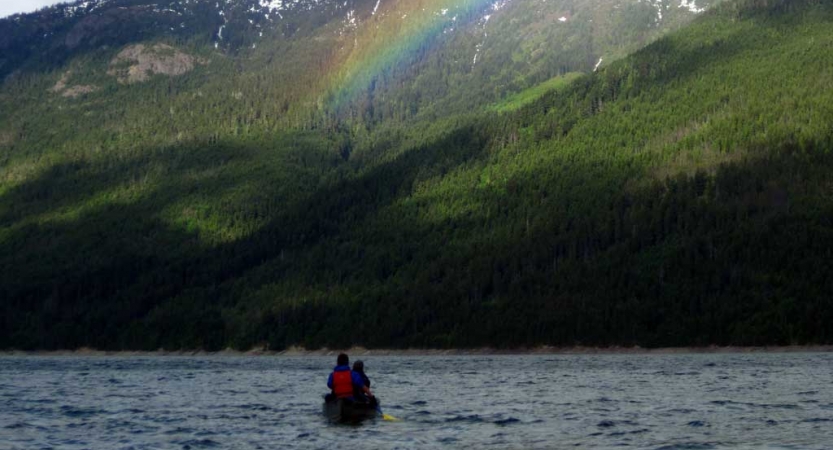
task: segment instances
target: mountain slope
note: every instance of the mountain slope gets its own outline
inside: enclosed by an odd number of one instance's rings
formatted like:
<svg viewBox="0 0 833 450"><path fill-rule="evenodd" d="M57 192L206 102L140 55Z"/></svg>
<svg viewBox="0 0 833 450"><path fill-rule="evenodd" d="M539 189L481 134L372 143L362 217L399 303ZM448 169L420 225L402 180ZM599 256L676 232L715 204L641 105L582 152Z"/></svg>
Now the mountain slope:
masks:
<svg viewBox="0 0 833 450"><path fill-rule="evenodd" d="M377 1L373 0L279 2L232 0L221 2L173 1L166 7L136 0L97 0L0 21L0 77L6 78L5 91L18 98L40 98L40 102L28 102L26 115L78 127L78 114L67 119L53 112L55 102L72 109L93 102L105 112L104 122L93 120L90 128L124 127L123 114L138 113L156 130L171 122L168 110L197 109L202 121L211 121L210 128L189 122L180 127L198 135L247 133L251 129L317 126L324 120L377 123L390 120L409 120L425 108L433 116L470 110L566 72L589 72L602 56L613 60L693 18L697 14L662 1L660 7L637 0L629 0L615 5L600 1L470 0ZM152 77L141 86L120 84L110 73L117 54L138 44L170 46L203 62L177 78ZM85 86L80 95L68 96L66 91L53 89L51 97L43 94L62 80L70 86ZM135 104L152 94L156 103L150 106ZM16 111L23 105L4 105L3 111ZM153 84L162 95L147 91Z"/></svg>
<svg viewBox="0 0 833 450"><path fill-rule="evenodd" d="M156 61L192 61L189 73L125 85L107 76L116 49L76 57L70 66L49 74L22 72L6 80L2 91L0 215L2 348L206 348L303 345L434 346L771 344L829 342L831 217L830 153L831 5L827 2L744 1L719 5L688 27L590 75L598 54L583 52L579 63L526 64L553 37L526 33L517 73L484 51L469 71L483 76L440 84L449 91L431 90L440 73L465 74L449 69L466 44L417 47L365 72L348 65L292 88L259 89L300 67L313 67L330 47L327 40L275 41L272 51L240 58L199 46L150 47ZM499 33L508 51L519 48L511 33L531 10L506 4L506 30ZM99 90L65 98L53 92L66 73L65 86L95 86ZM482 10L472 9L472 36L478 37ZM270 54L294 58L286 68L269 60ZM498 89L516 73L526 76L512 88ZM365 18L385 10L368 1ZM321 26L335 31L344 24L340 17ZM533 90L539 81L554 87L545 95ZM339 58L368 61L353 49ZM468 95L462 85L494 90ZM98 64L98 74L73 75ZM464 34L449 39L476 42Z"/></svg>

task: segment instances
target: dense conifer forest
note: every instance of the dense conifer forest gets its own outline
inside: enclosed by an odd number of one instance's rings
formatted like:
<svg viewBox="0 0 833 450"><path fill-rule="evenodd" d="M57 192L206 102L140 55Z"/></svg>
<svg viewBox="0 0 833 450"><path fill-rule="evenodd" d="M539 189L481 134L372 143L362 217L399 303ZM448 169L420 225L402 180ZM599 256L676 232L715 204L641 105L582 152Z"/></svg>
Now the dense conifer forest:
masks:
<svg viewBox="0 0 833 450"><path fill-rule="evenodd" d="M724 0L695 13L673 1L633 1L615 9L603 0L395 1L301 2L299 9L245 15L261 2L240 0L218 14L212 2L192 2L188 10L149 8L144 1L117 0L119 8L93 5L73 15L63 6L0 21L0 313L0 349L204 349L393 347L672 346L827 344L833 342L833 69L833 3L826 0Z"/></svg>

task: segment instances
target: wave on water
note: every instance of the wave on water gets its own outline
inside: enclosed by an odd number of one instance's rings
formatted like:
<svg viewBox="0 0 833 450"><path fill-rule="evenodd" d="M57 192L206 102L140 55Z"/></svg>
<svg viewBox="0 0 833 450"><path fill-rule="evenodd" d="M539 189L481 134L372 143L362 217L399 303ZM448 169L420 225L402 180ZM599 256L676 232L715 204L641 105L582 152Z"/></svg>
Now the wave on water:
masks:
<svg viewBox="0 0 833 450"><path fill-rule="evenodd" d="M719 448L713 444L707 443L681 443L679 444L664 445L653 449L656 450L707 450Z"/></svg>
<svg viewBox="0 0 833 450"><path fill-rule="evenodd" d="M100 414L104 414L107 412L101 409L80 407L69 405L64 405L60 407L61 413L69 417L76 418L80 418L91 417Z"/></svg>
<svg viewBox="0 0 833 450"><path fill-rule="evenodd" d="M235 408L242 409L258 411L274 411L276 408L263 404L245 404L241 405L236 405Z"/></svg>
<svg viewBox="0 0 833 450"><path fill-rule="evenodd" d="M13 430L28 430L45 431L49 430L45 427L38 425L26 422L17 422L9 424L3 427L4 429Z"/></svg>
<svg viewBox="0 0 833 450"><path fill-rule="evenodd" d="M820 423L833 422L833 418L809 418L811 419L806 419L802 421L805 423Z"/></svg>
<svg viewBox="0 0 833 450"><path fill-rule="evenodd" d="M170 435L186 435L194 433L198 430L188 427L175 427L177 428L170 429L163 432L163 434Z"/></svg>
<svg viewBox="0 0 833 450"><path fill-rule="evenodd" d="M640 429L627 431L617 431L607 434L608 437L620 437L629 435L633 435L647 433L652 431L646 428L645 428Z"/></svg>
<svg viewBox="0 0 833 450"><path fill-rule="evenodd" d="M521 421L522 420L512 417L508 417L508 418L496 420L493 423L500 426L505 426L520 423Z"/></svg>
<svg viewBox="0 0 833 450"><path fill-rule="evenodd" d="M193 448L211 448L220 447L221 443L214 441L210 439L194 439L181 442L182 448L184 450L189 450Z"/></svg>
<svg viewBox="0 0 833 450"><path fill-rule="evenodd" d="M462 422L467 423L481 423L485 420L480 416L475 414L473 415L457 415L453 417L444 420L445 423L458 423Z"/></svg>

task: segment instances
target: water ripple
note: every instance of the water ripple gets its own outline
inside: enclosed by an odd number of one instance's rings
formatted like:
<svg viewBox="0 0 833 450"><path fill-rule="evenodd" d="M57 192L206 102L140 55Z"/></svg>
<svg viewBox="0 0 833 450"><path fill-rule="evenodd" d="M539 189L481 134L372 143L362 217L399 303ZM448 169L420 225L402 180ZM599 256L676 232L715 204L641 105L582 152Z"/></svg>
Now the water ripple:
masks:
<svg viewBox="0 0 833 450"><path fill-rule="evenodd" d="M321 398L334 357L41 357L19 356L0 357L0 449L58 448L79 449L237 448L242 449L361 447L385 449L410 448L608 448L621 447L670 450L739 448L739 444L714 442L716 436L756 448L786 448L828 450L833 437L831 354L713 354L705 355L607 355L443 357L363 357L385 412L402 420L395 422L378 419L347 426L330 425L321 415Z"/></svg>

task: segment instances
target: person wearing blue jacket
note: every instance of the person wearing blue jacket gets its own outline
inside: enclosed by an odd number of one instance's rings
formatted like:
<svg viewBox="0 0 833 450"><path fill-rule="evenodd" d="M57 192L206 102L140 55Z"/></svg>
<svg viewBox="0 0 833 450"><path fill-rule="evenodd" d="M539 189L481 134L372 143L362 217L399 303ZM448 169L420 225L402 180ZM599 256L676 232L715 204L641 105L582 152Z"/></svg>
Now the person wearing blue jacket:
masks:
<svg viewBox="0 0 833 450"><path fill-rule="evenodd" d="M372 402L376 399L370 398L364 394L363 389L365 387L369 389L371 385L371 383L368 377L364 371L364 366L363 361L359 360L354 362L352 372L359 375L362 380L362 388L354 388L354 397L360 401L365 402Z"/></svg>
<svg viewBox="0 0 833 450"><path fill-rule="evenodd" d="M373 394L367 386L365 386L364 381L360 374L351 370L349 364L349 358L346 354L342 353L337 356L337 365L329 376L327 385L331 390L331 395L336 398L354 398L354 390L364 393L367 397L372 398Z"/></svg>
<svg viewBox="0 0 833 450"><path fill-rule="evenodd" d="M352 371L359 374L363 381L364 386L370 388L371 383L367 375L365 374L363 361L359 360L354 362Z"/></svg>

